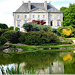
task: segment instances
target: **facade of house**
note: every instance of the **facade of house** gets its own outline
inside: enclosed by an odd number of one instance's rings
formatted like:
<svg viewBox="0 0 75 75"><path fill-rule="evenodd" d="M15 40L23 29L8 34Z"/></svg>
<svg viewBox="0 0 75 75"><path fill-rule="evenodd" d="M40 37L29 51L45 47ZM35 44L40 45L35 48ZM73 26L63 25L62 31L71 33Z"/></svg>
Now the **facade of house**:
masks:
<svg viewBox="0 0 75 75"><path fill-rule="evenodd" d="M57 28L62 25L61 24L61 23L63 20L63 13L61 12L53 6L52 7L51 3L47 3L47 1L46 1L43 3L31 3L29 0L28 3L23 3L14 13L13 11L14 21L14 27L19 27L20 29L20 31L24 31L23 27L22 29L23 24L25 24L32 21L33 20L43 20L47 23L44 25L50 25L52 27Z"/></svg>

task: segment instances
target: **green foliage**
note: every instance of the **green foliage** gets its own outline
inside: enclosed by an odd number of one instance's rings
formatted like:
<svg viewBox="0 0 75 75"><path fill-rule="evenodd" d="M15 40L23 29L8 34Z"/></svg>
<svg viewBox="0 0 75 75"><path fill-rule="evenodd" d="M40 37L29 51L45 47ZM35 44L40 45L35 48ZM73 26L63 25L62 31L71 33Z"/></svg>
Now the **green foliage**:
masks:
<svg viewBox="0 0 75 75"><path fill-rule="evenodd" d="M27 23L23 25L23 27L27 32L32 31L49 31L47 30L51 27L48 25L44 25L33 23Z"/></svg>
<svg viewBox="0 0 75 75"><path fill-rule="evenodd" d="M58 29L53 28L52 29L51 28L49 32L52 32L58 35L57 30Z"/></svg>
<svg viewBox="0 0 75 75"><path fill-rule="evenodd" d="M68 8L66 7L61 7L60 10L62 12L63 12Z"/></svg>
<svg viewBox="0 0 75 75"><path fill-rule="evenodd" d="M6 43L7 41L8 40L4 37L0 37L0 45L2 45Z"/></svg>
<svg viewBox="0 0 75 75"><path fill-rule="evenodd" d="M20 42L23 43L31 45L38 45L44 43L59 43L61 41L59 39L54 33L50 32L39 31L37 32L29 32L22 35L21 36L19 39Z"/></svg>
<svg viewBox="0 0 75 75"><path fill-rule="evenodd" d="M9 40L7 41L10 41L12 43L18 43L20 41L18 40L21 34L19 31L8 31L4 33L1 35Z"/></svg>
<svg viewBox="0 0 75 75"><path fill-rule="evenodd" d="M0 29L0 36L5 32L9 30L4 29Z"/></svg>
<svg viewBox="0 0 75 75"><path fill-rule="evenodd" d="M5 24L0 23L0 28L3 29L7 29L9 27Z"/></svg>
<svg viewBox="0 0 75 75"><path fill-rule="evenodd" d="M75 2L74 4L70 4L69 7L70 8L64 7L60 8L60 11L62 11L64 16L64 22L63 20L62 25L67 26L71 26L75 28Z"/></svg>
<svg viewBox="0 0 75 75"><path fill-rule="evenodd" d="M20 28L16 27L15 26L15 31L20 31Z"/></svg>
<svg viewBox="0 0 75 75"><path fill-rule="evenodd" d="M11 30L14 30L14 27L12 26L11 25L9 29Z"/></svg>

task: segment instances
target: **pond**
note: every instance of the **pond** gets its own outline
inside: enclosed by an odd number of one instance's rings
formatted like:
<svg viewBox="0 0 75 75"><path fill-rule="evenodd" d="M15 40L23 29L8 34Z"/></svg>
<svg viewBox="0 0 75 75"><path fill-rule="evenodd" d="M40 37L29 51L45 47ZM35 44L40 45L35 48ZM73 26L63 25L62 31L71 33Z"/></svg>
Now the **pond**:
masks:
<svg viewBox="0 0 75 75"><path fill-rule="evenodd" d="M75 54L72 52L53 52L46 50L42 51L31 52L23 53L6 53L0 52L0 75L3 74L75 74Z"/></svg>

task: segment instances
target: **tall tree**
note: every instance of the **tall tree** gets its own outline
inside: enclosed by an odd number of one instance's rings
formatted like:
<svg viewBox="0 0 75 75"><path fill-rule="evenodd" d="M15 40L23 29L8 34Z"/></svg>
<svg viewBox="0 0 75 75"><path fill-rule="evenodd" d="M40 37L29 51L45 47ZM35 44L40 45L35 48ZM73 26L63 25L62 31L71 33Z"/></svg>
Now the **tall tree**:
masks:
<svg viewBox="0 0 75 75"><path fill-rule="evenodd" d="M0 23L0 28L3 29L7 29L9 27L5 24Z"/></svg>
<svg viewBox="0 0 75 75"><path fill-rule="evenodd" d="M67 26L71 26L75 28L75 2L74 4L70 4L68 8L66 7L62 7L61 6L60 11L63 12L64 20L62 23L62 25Z"/></svg>

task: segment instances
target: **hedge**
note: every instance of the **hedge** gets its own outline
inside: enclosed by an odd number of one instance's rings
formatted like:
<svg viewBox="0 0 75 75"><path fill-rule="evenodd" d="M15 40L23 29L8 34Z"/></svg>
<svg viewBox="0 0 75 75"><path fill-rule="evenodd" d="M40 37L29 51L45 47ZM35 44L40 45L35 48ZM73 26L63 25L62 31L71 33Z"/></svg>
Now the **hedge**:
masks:
<svg viewBox="0 0 75 75"><path fill-rule="evenodd" d="M29 32L21 35L21 37L19 39L20 42L25 44L32 45L39 45L45 43L59 43L60 41L58 37L58 36L51 32L46 32L42 31L34 32L36 31L32 32Z"/></svg>

